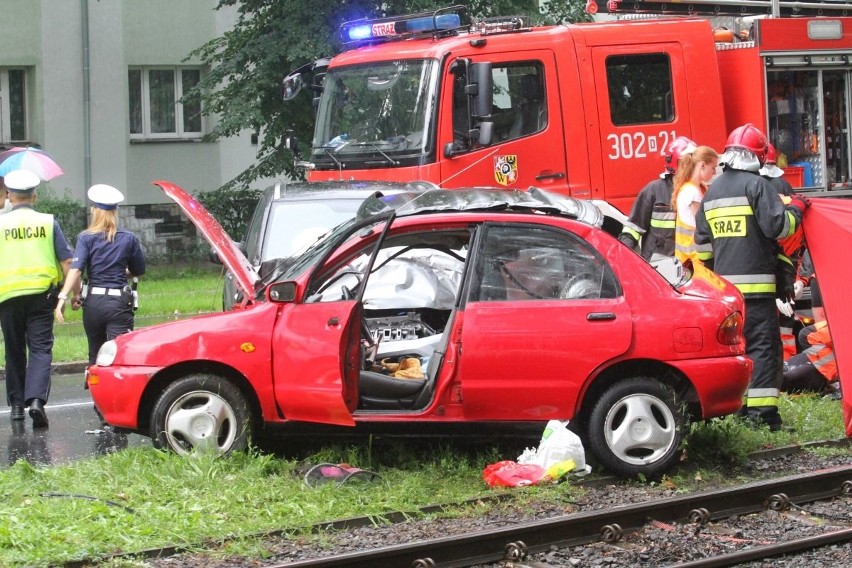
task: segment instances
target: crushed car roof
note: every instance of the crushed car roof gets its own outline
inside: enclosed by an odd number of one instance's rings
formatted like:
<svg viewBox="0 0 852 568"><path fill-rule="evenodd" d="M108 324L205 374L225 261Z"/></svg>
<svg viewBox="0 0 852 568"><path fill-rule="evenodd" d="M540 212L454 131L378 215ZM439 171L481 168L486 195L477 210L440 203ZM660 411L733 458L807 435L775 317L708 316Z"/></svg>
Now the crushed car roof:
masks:
<svg viewBox="0 0 852 568"><path fill-rule="evenodd" d="M568 217L599 228L603 225L604 215L592 201L582 200L533 187L526 190L508 190L489 188L477 188L446 190L442 189L433 189L409 195L384 196L379 192L366 199L358 211L358 217L364 219L394 210L397 217L439 212L501 211L550 213Z"/></svg>

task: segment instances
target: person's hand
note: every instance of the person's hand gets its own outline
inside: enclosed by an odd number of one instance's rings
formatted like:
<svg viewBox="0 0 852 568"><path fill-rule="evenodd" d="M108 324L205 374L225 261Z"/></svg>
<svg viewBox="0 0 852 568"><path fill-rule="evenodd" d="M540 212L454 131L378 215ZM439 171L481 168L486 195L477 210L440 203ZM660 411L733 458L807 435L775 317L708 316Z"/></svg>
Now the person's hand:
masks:
<svg viewBox="0 0 852 568"><path fill-rule="evenodd" d="M801 298L805 287L805 283L799 279L794 282L794 299L797 300Z"/></svg>
<svg viewBox="0 0 852 568"><path fill-rule="evenodd" d="M792 317L794 312L793 303L792 301L787 301L785 302L778 298L776 298L776 305L780 313L788 317Z"/></svg>
<svg viewBox="0 0 852 568"><path fill-rule="evenodd" d="M811 202L807 196L799 194L796 194L791 198L790 205L799 209L802 214L804 214L805 210L810 206Z"/></svg>
<svg viewBox="0 0 852 568"><path fill-rule="evenodd" d="M60 323L64 323L64 310L66 301L63 298L58 299L56 307L54 311L55 316L56 320L60 322Z"/></svg>
<svg viewBox="0 0 852 568"><path fill-rule="evenodd" d="M76 311L80 309L82 305L82 301L83 301L81 297L77 296L72 301L72 310Z"/></svg>

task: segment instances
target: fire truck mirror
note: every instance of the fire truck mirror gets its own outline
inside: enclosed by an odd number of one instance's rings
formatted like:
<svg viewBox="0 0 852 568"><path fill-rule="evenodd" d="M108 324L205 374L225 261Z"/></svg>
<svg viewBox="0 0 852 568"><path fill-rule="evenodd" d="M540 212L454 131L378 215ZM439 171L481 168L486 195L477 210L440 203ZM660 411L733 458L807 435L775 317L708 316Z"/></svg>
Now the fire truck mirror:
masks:
<svg viewBox="0 0 852 568"><path fill-rule="evenodd" d="M479 129L478 141L479 145L483 146L487 146L491 144L493 133L493 129L494 123L492 119L480 121L478 131Z"/></svg>
<svg viewBox="0 0 852 568"><path fill-rule="evenodd" d="M477 86L476 92L474 100L473 113L475 117L483 119L491 116L493 105L492 64L489 62L473 63L469 68L470 73L468 78L469 82Z"/></svg>

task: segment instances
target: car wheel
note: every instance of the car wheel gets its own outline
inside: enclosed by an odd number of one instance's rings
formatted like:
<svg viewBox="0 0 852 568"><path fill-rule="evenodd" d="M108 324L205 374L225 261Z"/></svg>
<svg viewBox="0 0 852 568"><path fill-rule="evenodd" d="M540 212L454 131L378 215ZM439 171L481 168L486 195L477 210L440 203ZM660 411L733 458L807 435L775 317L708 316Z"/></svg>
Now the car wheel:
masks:
<svg viewBox="0 0 852 568"><path fill-rule="evenodd" d="M674 392L667 386L651 378L639 377L618 382L607 389L595 405L590 415L588 437L591 450L606 467L616 473L630 477L641 475L651 478L660 476L675 463L683 434L684 414L678 407Z"/></svg>
<svg viewBox="0 0 852 568"><path fill-rule="evenodd" d="M186 455L194 451L207 451L223 455L246 448L251 434L250 410L246 398L236 386L222 377L198 374L186 377L171 384L161 395L153 408L150 433L156 447L170 449L181 455Z"/></svg>

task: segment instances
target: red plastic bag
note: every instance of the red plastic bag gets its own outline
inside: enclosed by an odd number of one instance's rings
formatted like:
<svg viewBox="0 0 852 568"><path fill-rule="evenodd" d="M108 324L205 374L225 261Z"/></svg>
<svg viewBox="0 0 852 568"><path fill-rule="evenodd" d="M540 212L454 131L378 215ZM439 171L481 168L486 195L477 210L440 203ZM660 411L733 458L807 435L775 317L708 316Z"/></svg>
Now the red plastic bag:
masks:
<svg viewBox="0 0 852 568"><path fill-rule="evenodd" d="M513 461L507 460L488 465L483 471L483 479L491 487L499 486L510 487L515 487L532 485L536 485L544 479L546 474L544 469L538 465L530 464L519 464Z"/></svg>

